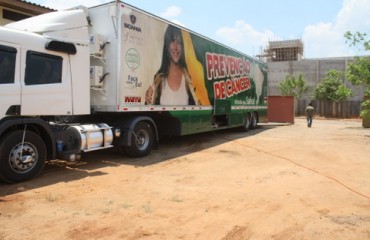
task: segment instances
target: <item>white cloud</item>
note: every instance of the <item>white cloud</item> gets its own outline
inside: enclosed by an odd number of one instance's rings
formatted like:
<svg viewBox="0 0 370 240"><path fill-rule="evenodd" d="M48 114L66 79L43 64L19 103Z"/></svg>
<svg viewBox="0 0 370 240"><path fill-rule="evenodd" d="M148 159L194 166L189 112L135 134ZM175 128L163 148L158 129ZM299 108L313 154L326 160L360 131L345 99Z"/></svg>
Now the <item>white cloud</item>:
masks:
<svg viewBox="0 0 370 240"><path fill-rule="evenodd" d="M306 26L303 31L302 38L304 45L304 57L309 58L334 57L360 55L370 54L369 53L357 51L354 47L350 48L345 41L344 34L347 31L355 32L357 31L370 33L369 29L370 23L370 0L343 0L343 4L342 8L338 13L334 22L320 22L316 24ZM255 50L268 45L268 41L282 40L281 38L270 30L265 30L261 31L254 28L243 20L238 20L233 27L223 27L217 30L216 34L220 41L225 43L248 54L258 55L260 50Z"/></svg>
<svg viewBox="0 0 370 240"><path fill-rule="evenodd" d="M309 58L318 57L337 57L342 56L363 55L367 53L361 52L354 48L350 48L345 41L344 34L346 31L357 32L355 31L364 32L369 32L370 20L370 0L344 0L342 9L340 10L334 23L318 23L314 25L310 25L305 28L302 36L305 46L305 57Z"/></svg>
<svg viewBox="0 0 370 240"><path fill-rule="evenodd" d="M171 20L171 22L172 22L183 27L185 27L187 26L183 23L175 19Z"/></svg>
<svg viewBox="0 0 370 240"><path fill-rule="evenodd" d="M331 57L342 56L346 55L345 41L344 40L343 33L334 30L335 26L331 23L317 23L319 24L307 26L304 30L303 36L302 36L304 44L304 53L305 57L309 58L316 57Z"/></svg>
<svg viewBox="0 0 370 240"><path fill-rule="evenodd" d="M256 55L260 53L258 49L266 45L268 41L281 39L273 33L273 32L269 30L259 31L255 29L249 24L242 20L238 20L233 27L224 27L220 28L216 31L216 35L222 40L219 41L225 42L232 47L250 55Z"/></svg>
<svg viewBox="0 0 370 240"><path fill-rule="evenodd" d="M338 28L343 28L344 30L361 31L368 31L370 23L370 0L344 0L343 6L337 16L336 24Z"/></svg>
<svg viewBox="0 0 370 240"><path fill-rule="evenodd" d="M176 17L180 15L182 11L181 8L180 8L176 6L172 6L168 7L165 11L160 14L161 17L168 19L168 18L172 18Z"/></svg>
<svg viewBox="0 0 370 240"><path fill-rule="evenodd" d="M176 6L169 6L165 11L160 14L160 18L161 17L170 21L176 24L181 26L186 27L186 25L175 18L178 17L180 14L181 16L182 11L181 8L180 8Z"/></svg>

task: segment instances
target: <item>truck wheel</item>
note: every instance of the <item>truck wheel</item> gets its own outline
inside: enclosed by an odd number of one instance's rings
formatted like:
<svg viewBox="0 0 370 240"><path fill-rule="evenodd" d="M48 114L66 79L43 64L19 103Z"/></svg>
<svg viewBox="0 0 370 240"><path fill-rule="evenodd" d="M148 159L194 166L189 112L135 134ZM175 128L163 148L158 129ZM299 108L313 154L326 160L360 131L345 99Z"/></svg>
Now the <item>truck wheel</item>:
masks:
<svg viewBox="0 0 370 240"><path fill-rule="evenodd" d="M257 117L255 112L254 111L251 115L250 128L251 129L255 129L257 126Z"/></svg>
<svg viewBox="0 0 370 240"><path fill-rule="evenodd" d="M22 142L24 131L18 130L5 135L1 140L0 145L0 179L6 182L13 183L24 181L32 178L38 175L42 170L45 164L46 158L46 148L44 143L40 136L30 131L25 131L24 142Z"/></svg>
<svg viewBox="0 0 370 240"><path fill-rule="evenodd" d="M250 128L250 116L248 115L247 114L244 118L244 122L242 127L241 128L242 131L247 132Z"/></svg>
<svg viewBox="0 0 370 240"><path fill-rule="evenodd" d="M144 122L140 122L135 125L135 126L131 134L131 146L126 146L125 145L124 150L129 156L136 157L140 157L148 155L150 153L153 143L153 131L151 127L148 123Z"/></svg>

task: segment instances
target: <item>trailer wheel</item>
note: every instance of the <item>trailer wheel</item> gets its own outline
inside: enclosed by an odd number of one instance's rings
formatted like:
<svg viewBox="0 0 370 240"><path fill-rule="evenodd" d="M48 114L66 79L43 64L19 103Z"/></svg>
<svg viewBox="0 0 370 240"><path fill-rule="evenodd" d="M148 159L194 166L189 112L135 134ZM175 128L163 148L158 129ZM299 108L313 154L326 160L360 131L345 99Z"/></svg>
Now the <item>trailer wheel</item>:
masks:
<svg viewBox="0 0 370 240"><path fill-rule="evenodd" d="M250 118L249 114L244 117L244 122L242 128L241 126L242 131L247 132L250 128Z"/></svg>
<svg viewBox="0 0 370 240"><path fill-rule="evenodd" d="M257 117L255 112L254 111L251 115L250 125L250 129L255 129L257 126Z"/></svg>
<svg viewBox="0 0 370 240"><path fill-rule="evenodd" d="M153 131L151 127L148 123L142 121L136 124L131 134L131 146L126 146L125 145L124 150L129 156L136 157L140 157L145 156L149 154L152 148L154 135L153 136Z"/></svg>
<svg viewBox="0 0 370 240"><path fill-rule="evenodd" d="M46 148L44 143L40 136L30 131L17 130L6 135L1 139L0 146L0 179L6 182L13 183L24 181L32 178L38 175L42 170L45 164L46 158ZM22 142L23 138L25 142Z"/></svg>

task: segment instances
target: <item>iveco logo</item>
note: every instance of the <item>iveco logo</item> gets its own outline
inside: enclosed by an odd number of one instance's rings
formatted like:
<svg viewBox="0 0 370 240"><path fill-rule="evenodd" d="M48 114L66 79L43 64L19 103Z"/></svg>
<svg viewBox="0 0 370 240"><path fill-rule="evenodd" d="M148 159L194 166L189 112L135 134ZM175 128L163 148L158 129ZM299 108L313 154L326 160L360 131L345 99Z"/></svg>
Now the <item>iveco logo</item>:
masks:
<svg viewBox="0 0 370 240"><path fill-rule="evenodd" d="M124 27L129 29L132 30L139 32L142 32L140 27L138 27L134 26L136 22L136 16L134 15L130 15L130 20L131 24L125 23L124 22Z"/></svg>

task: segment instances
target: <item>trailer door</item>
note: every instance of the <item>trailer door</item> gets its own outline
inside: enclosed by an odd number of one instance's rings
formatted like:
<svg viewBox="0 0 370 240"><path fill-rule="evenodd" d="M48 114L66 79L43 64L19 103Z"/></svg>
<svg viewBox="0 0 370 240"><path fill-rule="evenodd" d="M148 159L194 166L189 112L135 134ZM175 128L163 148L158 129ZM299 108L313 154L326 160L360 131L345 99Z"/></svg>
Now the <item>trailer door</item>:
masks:
<svg viewBox="0 0 370 240"><path fill-rule="evenodd" d="M0 42L0 118L6 115L6 113L11 114L19 114L20 104L20 77L19 56L19 52L20 47L16 45L7 43Z"/></svg>

